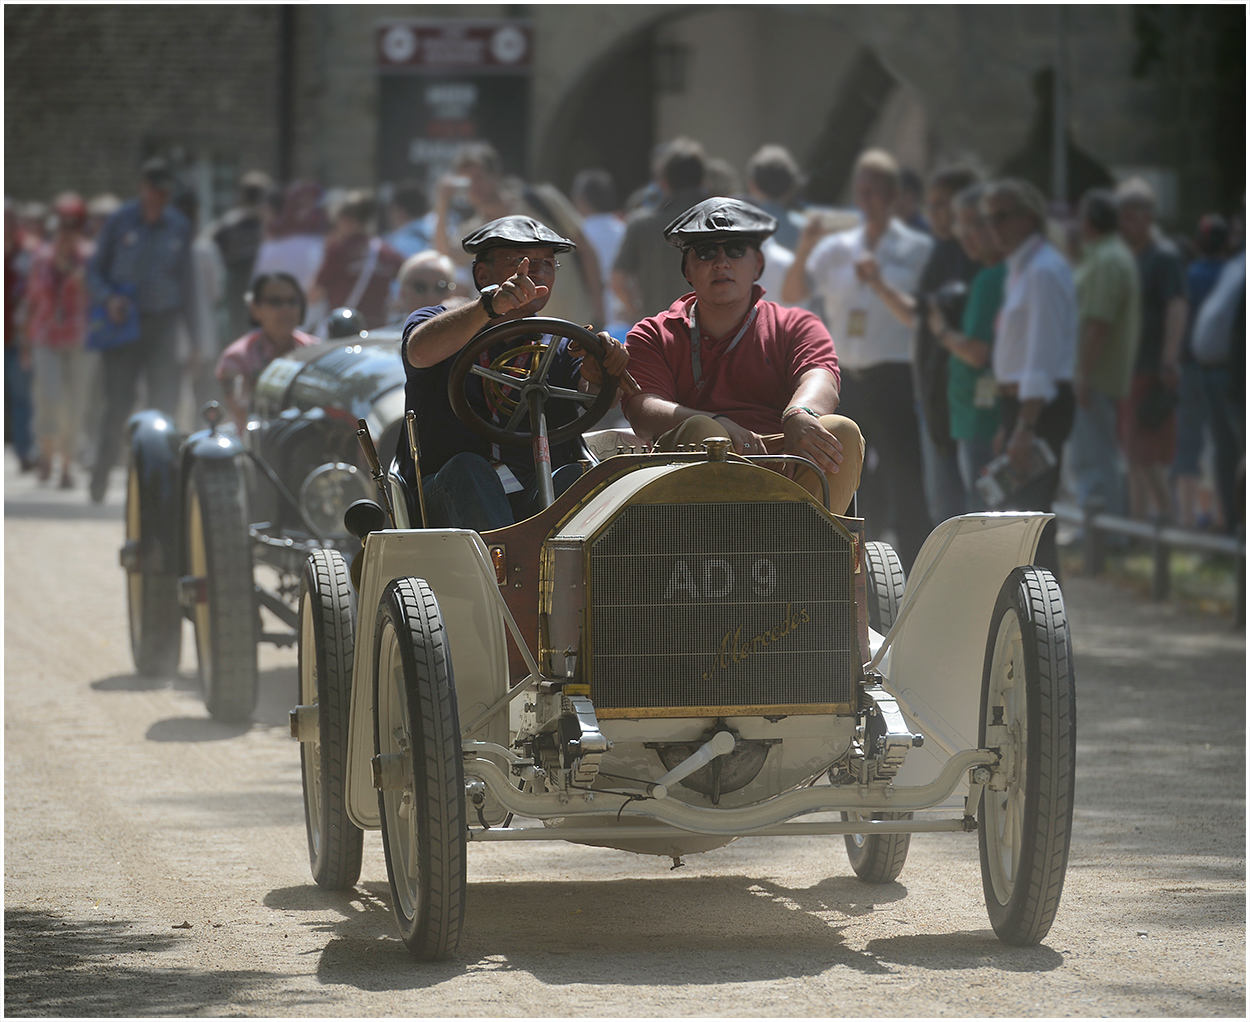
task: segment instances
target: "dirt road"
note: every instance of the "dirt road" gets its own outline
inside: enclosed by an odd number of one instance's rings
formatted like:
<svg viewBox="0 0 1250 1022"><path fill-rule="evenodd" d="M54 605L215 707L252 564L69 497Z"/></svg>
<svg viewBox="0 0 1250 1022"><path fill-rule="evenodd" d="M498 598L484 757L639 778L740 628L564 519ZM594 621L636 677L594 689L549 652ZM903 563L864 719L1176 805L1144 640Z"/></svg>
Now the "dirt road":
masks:
<svg viewBox="0 0 1250 1022"><path fill-rule="evenodd" d="M1066 589L1075 640L1079 712L1076 826L1066 887L1055 926L1042 947L1015 950L997 942L986 919L974 835L917 835L899 883L873 888L853 879L840 838L743 840L670 871L668 860L557 844L471 845L466 935L454 960L431 967L411 962L394 929L378 835L368 833L362 883L349 895L321 893L309 876L296 746L285 725L296 687L294 651L261 650L261 700L251 728L212 723L199 700L188 641L178 679L150 684L132 672L117 551L122 535L118 484L103 508L88 508L83 494L48 491L9 471L5 481L5 1011L7 1015L158 1016L1239 1016L1245 1014L1245 644L1224 622L1140 602L1103 583L1072 579Z"/></svg>

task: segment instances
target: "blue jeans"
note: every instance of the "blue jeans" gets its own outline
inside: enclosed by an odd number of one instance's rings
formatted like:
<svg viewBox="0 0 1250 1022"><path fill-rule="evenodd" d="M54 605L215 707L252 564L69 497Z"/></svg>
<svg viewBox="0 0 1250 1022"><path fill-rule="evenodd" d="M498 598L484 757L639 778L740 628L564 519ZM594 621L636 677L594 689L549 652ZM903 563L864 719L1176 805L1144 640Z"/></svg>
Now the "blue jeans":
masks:
<svg viewBox="0 0 1250 1022"><path fill-rule="evenodd" d="M12 443L15 452L21 461L28 462L34 459L36 453L32 429L31 372L20 367L19 348L15 345L5 349L4 380L7 437Z"/></svg>
<svg viewBox="0 0 1250 1022"><path fill-rule="evenodd" d="M435 474L424 478L424 491L429 527L470 529L481 533L511 525L542 510L534 484L510 495L506 493L501 479L489 461L476 453L462 452L449 459ZM553 475L553 489L558 498L581 474L580 464L569 464L556 469Z"/></svg>
<svg viewBox="0 0 1250 1022"><path fill-rule="evenodd" d="M982 469L993 459L993 438L972 438L956 440L956 450L958 465L964 488L966 508L969 513L987 511L983 498L975 487L975 483L982 473Z"/></svg>
<svg viewBox="0 0 1250 1022"><path fill-rule="evenodd" d="M1172 477L1200 475L1200 465L1209 415L1203 383L1203 368L1195 363L1182 362L1180 366L1180 402L1177 409L1177 428L1176 455L1170 473Z"/></svg>
<svg viewBox="0 0 1250 1022"><path fill-rule="evenodd" d="M501 479L489 462L479 455L465 452L452 457L434 474L423 479L423 487L430 528L469 528L480 533L514 524L513 511Z"/></svg>
<svg viewBox="0 0 1250 1022"><path fill-rule="evenodd" d="M1089 407L1076 406L1072 431L1068 439L1066 455L1079 506L1083 508L1094 498L1101 500L1106 513L1121 516L1124 512L1124 488L1120 465L1120 448L1116 430L1117 402L1101 392L1089 389Z"/></svg>

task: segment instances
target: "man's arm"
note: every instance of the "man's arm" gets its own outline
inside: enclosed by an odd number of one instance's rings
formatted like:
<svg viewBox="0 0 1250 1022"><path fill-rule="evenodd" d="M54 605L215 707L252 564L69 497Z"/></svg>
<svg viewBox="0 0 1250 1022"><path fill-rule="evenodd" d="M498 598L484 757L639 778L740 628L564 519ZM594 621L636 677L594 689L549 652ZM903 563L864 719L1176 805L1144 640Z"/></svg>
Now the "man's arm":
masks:
<svg viewBox="0 0 1250 1022"><path fill-rule="evenodd" d="M837 438L820 424L818 417L835 412L839 399L838 387L833 373L823 367L806 370L800 377L785 412L792 412L783 420L784 453L800 455L810 458L826 473L836 473L843 459L842 447Z"/></svg>
<svg viewBox="0 0 1250 1022"><path fill-rule="evenodd" d="M856 262L856 271L861 280L867 284L899 322L910 330L917 326L916 302L913 297L895 289L885 281L881 274L879 265L874 256L868 255Z"/></svg>
<svg viewBox="0 0 1250 1022"><path fill-rule="evenodd" d="M479 295L477 300L441 313L419 324L409 333L405 347L409 363L415 368L428 368L459 352L475 335L493 321L487 313ZM516 273L502 284L492 300L494 312L506 315L549 293L549 288L544 285L536 285L528 275L528 257L518 265Z"/></svg>
<svg viewBox="0 0 1250 1022"><path fill-rule="evenodd" d="M935 306L930 306L928 324L931 332L941 345L951 354L975 369L982 369L989 363L991 346L980 340L966 335L949 327L940 309Z"/></svg>
<svg viewBox="0 0 1250 1022"><path fill-rule="evenodd" d="M1166 307L1164 337L1164 346L1162 356L1162 369L1164 373L1177 374L1182 344L1189 316L1188 300L1182 294L1171 298Z"/></svg>
<svg viewBox="0 0 1250 1022"><path fill-rule="evenodd" d="M827 233L819 217L811 216L807 221L799 237L794 259L785 276L780 297L784 303L794 306L803 302L811 295L807 277L807 265L808 259L816 245Z"/></svg>

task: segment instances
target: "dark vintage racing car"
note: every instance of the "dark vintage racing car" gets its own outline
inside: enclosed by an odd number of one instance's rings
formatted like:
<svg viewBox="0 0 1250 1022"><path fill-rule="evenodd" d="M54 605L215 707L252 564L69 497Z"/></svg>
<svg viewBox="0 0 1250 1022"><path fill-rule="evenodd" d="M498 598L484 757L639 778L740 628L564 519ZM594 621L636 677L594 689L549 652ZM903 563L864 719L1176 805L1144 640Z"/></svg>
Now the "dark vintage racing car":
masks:
<svg viewBox="0 0 1250 1022"><path fill-rule="evenodd" d="M404 417L404 378L396 330L380 330L297 349L273 361L256 381L251 418L241 435L214 404L205 409L208 428L184 437L160 411L143 411L132 418L128 427L129 460L122 565L126 572L131 646L137 670L143 675L166 675L178 670L183 617L193 621L200 681L210 714L225 721L249 720L257 694L257 643L293 644L297 641L299 577L310 550L350 550L360 545L343 528L343 513L351 503L375 493L357 437L359 419L392 451Z"/></svg>
<svg viewBox="0 0 1250 1022"><path fill-rule="evenodd" d="M1029 944L1043 940L1055 917L1067 864L1074 795L1075 697L1071 648L1062 594L1052 575L1031 565L1047 514L970 514L942 523L924 544L907 581L890 547L864 541L863 520L838 514L777 471L783 456L738 457L725 441L663 455L625 437L587 434L589 454L582 477L535 516L495 532L416 528L413 495L394 477L384 500L357 502L347 516L358 550L315 549L304 563L299 600L300 703L292 712L292 731L301 743L310 857L315 881L328 889L351 887L360 876L363 830L381 829L395 916L405 945L421 960L452 954L462 933L469 842L559 840L680 858L750 836L843 835L854 872L870 883L896 879L915 832L979 834L984 894L993 928L1006 943ZM480 353L539 334L576 338L598 358L595 335L559 320L521 321L490 327L463 351L451 378L453 405L466 424L494 442L548 449L543 406L555 397L593 402L549 386L541 355L527 371L477 364ZM461 394L471 375L483 376L517 411L505 430L476 418ZM597 397L575 428L588 431L604 405Z"/></svg>

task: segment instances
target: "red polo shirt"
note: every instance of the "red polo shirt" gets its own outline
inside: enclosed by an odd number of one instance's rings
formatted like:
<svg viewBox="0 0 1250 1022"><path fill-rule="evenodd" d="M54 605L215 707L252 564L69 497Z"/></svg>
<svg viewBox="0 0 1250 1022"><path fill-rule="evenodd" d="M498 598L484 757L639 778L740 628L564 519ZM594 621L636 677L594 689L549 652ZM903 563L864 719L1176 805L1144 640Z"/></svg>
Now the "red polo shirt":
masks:
<svg viewBox="0 0 1250 1022"><path fill-rule="evenodd" d="M819 318L809 311L762 300L763 290L756 284L753 293L755 317L736 345L731 344L742 326L741 322L727 337L716 339L701 332L697 370L691 342L691 309L696 299L693 291L679 299L664 313L642 320L631 329L625 342L630 356L628 368L643 392L712 414L724 414L738 424L761 435L781 432L781 413L786 409L802 374L814 368L828 369L840 386L840 375L833 339Z"/></svg>

